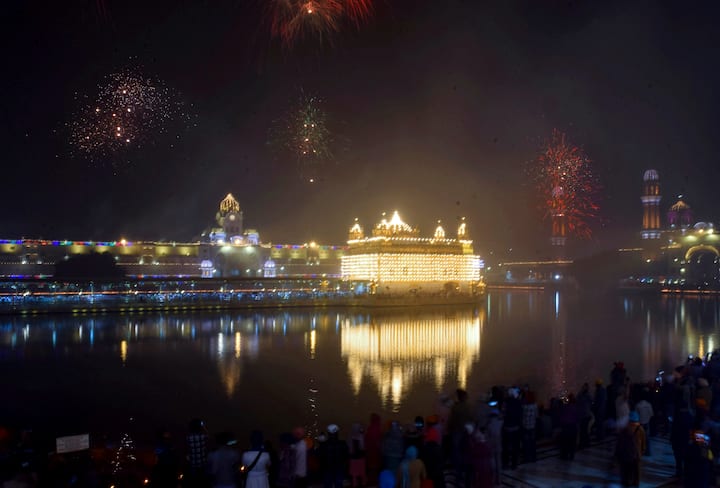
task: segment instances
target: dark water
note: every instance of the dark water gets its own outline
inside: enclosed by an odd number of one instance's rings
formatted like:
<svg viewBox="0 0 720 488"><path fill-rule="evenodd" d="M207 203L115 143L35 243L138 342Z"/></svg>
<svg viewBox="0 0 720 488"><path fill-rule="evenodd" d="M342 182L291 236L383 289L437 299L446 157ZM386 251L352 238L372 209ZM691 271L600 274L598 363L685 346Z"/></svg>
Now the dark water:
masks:
<svg viewBox="0 0 720 488"><path fill-rule="evenodd" d="M229 428L242 438L254 427L275 434L302 424L315 431L333 421L347 430L353 421L366 421L370 411L408 423L418 414L432 414L439 394L463 386L475 400L493 384L530 384L545 399L564 390L576 391L583 382L607 377L614 361L623 360L633 380L652 380L658 368L670 369L690 354L704 354L719 346L720 303L714 299L576 294L553 292L490 292L477 307L362 312L351 310L237 312L213 314L7 317L0 319L0 422L62 435L86 432L114 437L129 427L140 439L150 439L161 425L180 435L191 416L204 417L211 432Z"/></svg>

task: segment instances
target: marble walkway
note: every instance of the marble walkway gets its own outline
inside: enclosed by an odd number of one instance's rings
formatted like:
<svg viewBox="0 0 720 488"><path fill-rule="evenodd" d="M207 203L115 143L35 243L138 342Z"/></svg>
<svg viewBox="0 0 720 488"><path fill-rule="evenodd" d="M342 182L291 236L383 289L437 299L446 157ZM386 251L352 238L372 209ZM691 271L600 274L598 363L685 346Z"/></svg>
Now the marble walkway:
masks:
<svg viewBox="0 0 720 488"><path fill-rule="evenodd" d="M568 461L560 459L558 449L539 450L537 462L521 465L515 470L503 472L502 480L503 486L523 488L608 488L621 487L618 465L613 462L615 439L611 438L601 443L597 443L576 453L574 460ZM652 455L643 457L641 464L640 488L683 486L674 476L674 459L669 441L659 436L650 439Z"/></svg>

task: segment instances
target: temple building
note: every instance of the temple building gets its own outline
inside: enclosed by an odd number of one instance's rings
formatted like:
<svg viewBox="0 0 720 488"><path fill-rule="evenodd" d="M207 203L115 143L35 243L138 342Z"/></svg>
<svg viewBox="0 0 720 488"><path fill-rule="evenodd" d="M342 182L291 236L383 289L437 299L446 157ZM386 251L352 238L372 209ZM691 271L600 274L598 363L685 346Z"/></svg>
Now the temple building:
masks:
<svg viewBox="0 0 720 488"><path fill-rule="evenodd" d="M691 286L700 289L720 287L720 236L712 222L695 220L693 210L681 194L669 207L664 216L661 211L660 177L655 169L647 169L643 176L643 191L641 197L643 212L639 246L643 260L646 264L644 272L648 282L658 281L662 284L674 286Z"/></svg>
<svg viewBox="0 0 720 488"><path fill-rule="evenodd" d="M325 245L314 242L298 244L277 244L262 242L258 230L244 228L243 213L237 200L229 193L220 201L213 225L202 233L199 238L188 242L175 242L139 241L122 238L108 241L33 239L0 239L0 276L22 278L53 276L55 272L55 263L76 256L94 253L111 255L129 277L183 278L200 277L204 278L305 277L338 277L341 257L345 247Z"/></svg>
<svg viewBox="0 0 720 488"><path fill-rule="evenodd" d="M472 242L467 235L467 228L464 219L459 224L456 238L448 238L443 227L439 223L432 237L421 237L418 230L402 221L396 210L390 220L384 218L373 228L370 236L366 237L363 229L357 219L349 231L348 246L341 260L341 277L345 279L371 281L377 293L433 293L443 291L472 292L480 281L483 262L474 252Z"/></svg>

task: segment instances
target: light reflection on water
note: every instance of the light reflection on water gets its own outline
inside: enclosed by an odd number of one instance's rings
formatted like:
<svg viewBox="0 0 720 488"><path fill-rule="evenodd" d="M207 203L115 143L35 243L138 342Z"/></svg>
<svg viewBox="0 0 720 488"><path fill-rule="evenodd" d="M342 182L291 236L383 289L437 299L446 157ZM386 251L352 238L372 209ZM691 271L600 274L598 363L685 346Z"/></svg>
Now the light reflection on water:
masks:
<svg viewBox="0 0 720 488"><path fill-rule="evenodd" d="M155 427L160 423L181 430L188 418L198 415L240 431L258 427L278 433L300 423L316 433L329 421L348 426L354 421L366 419L371 410L409 422L415 415L430 413L439 394L464 386L476 401L492 384L529 383L543 398L575 390L584 382L607 377L613 361L624 361L633 380L651 380L658 369L670 369L690 354L703 355L719 347L720 302L714 298L580 295L557 292L490 292L475 308L384 311L270 311L211 314L5 317L0 320L0 373L12 395L0 408L0 416L22 418L24 422L72 423L92 429L131 413ZM48 412L47 401L55 406Z"/></svg>
<svg viewBox="0 0 720 488"><path fill-rule="evenodd" d="M468 376L472 366L479 359L482 328L484 321L484 310L479 313L449 313L424 314L417 317L399 316L375 317L369 320L361 318L357 320L346 319L341 335L341 355L346 362L354 394L359 394L364 379L367 378L373 382L383 406L389 402L392 412L398 412L407 391L423 380L429 380L439 392L448 379L453 379L460 388L467 388Z"/></svg>

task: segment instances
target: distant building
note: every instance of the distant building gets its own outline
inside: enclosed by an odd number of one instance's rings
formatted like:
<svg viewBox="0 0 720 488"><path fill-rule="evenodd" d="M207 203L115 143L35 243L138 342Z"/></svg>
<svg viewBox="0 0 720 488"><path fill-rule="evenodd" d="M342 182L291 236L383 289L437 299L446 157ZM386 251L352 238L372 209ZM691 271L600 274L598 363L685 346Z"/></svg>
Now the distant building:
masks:
<svg viewBox="0 0 720 488"><path fill-rule="evenodd" d="M203 232L198 242L167 242L118 240L106 241L82 241L35 239L0 239L0 276L21 278L53 276L56 262L73 256L93 253L110 253L129 276L160 277L256 277L339 276L340 258L346 247L321 245L314 242L299 244L277 244L263 243L257 230L244 228L243 213L237 200L229 193L220 203L215 218L215 225Z"/></svg>
<svg viewBox="0 0 720 488"><path fill-rule="evenodd" d="M665 222L661 220L661 210L660 177L655 169L647 169L643 176L643 192L641 198L643 209L642 227L640 233L642 244L639 248L627 249L623 251L641 251L646 267L641 279L652 282L658 282L662 285L681 286L689 285L700 288L720 286L720 236L712 222L695 222L692 209L681 194L667 211Z"/></svg>
<svg viewBox="0 0 720 488"><path fill-rule="evenodd" d="M378 293L437 292L472 291L481 279L482 260L474 253L472 242L467 236L467 228L464 220L458 225L457 238L447 238L444 230L439 223L432 237L420 237L418 230L403 222L396 210L390 220L383 219L373 228L371 236L365 237L363 229L357 220L349 230L348 247L341 259L341 276L346 279L371 281Z"/></svg>

